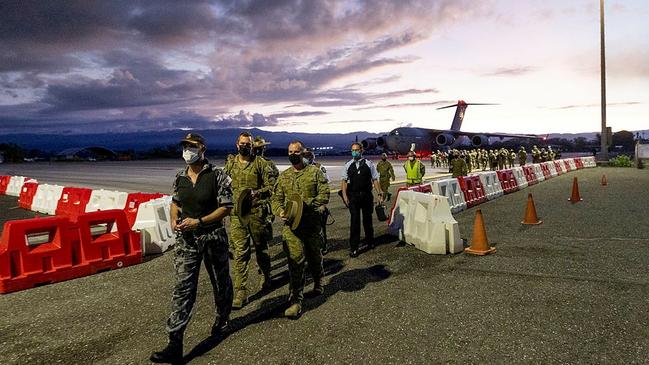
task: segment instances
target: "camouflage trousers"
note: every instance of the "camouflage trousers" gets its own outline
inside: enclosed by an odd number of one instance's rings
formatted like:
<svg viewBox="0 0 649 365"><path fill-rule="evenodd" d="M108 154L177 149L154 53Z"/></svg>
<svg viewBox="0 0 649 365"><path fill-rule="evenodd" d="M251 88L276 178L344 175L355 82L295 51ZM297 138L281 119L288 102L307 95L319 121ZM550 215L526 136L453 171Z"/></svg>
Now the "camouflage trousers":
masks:
<svg viewBox="0 0 649 365"><path fill-rule="evenodd" d="M217 320L225 320L229 318L233 297L233 291L231 279L229 273L228 250L228 238L224 227L212 229L205 229L201 231L177 233L174 251L175 283L172 299L172 312L168 319L166 328L169 333L182 336L191 318L193 306L196 300L197 288L201 262L203 261L212 286Z"/></svg>
<svg viewBox="0 0 649 365"><path fill-rule="evenodd" d="M389 178L387 179L379 179L379 183L385 198L387 196L390 184L390 180Z"/></svg>
<svg viewBox="0 0 649 365"><path fill-rule="evenodd" d="M320 234L318 218L306 220L303 215L301 226L293 232L288 226L283 226L283 249L287 256L290 279L289 286L289 302L301 302L303 299L303 292L305 284L305 267L307 262L314 281L324 277L322 261Z"/></svg>
<svg viewBox="0 0 649 365"><path fill-rule="evenodd" d="M234 286L236 290L246 290L252 249L250 248L254 243L257 264L263 275L270 276L271 268L271 261L268 252L268 244L272 239L272 226L265 214L259 212L250 214L248 225L244 226L236 215L230 215L230 230L231 244L233 251L233 259L234 263L233 268Z"/></svg>

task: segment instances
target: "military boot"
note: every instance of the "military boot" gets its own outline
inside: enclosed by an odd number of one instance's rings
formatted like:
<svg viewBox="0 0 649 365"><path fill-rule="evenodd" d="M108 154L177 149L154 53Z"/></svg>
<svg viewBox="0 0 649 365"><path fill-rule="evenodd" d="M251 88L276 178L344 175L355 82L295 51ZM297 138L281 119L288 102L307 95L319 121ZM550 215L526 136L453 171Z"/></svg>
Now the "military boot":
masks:
<svg viewBox="0 0 649 365"><path fill-rule="evenodd" d="M271 278L270 274L266 274L268 275L262 275L260 279L260 291L263 292L267 292L271 290L273 286L272 278Z"/></svg>
<svg viewBox="0 0 649 365"><path fill-rule="evenodd" d="M314 283L313 292L315 295L322 295L324 292L324 288L322 284L322 279L320 278L316 278L318 279L314 279Z"/></svg>
<svg viewBox="0 0 649 365"><path fill-rule="evenodd" d="M183 348L182 335L178 336L177 334L170 334L169 338L169 342L167 346L163 349L159 351L153 353L150 357L150 362L159 363L182 364L183 358Z"/></svg>
<svg viewBox="0 0 649 365"><path fill-rule="evenodd" d="M244 307L248 302L248 298L247 291L246 289L238 289L235 293L234 298L232 304L232 309L240 309Z"/></svg>
<svg viewBox="0 0 649 365"><path fill-rule="evenodd" d="M212 326L211 331L211 337L215 337L224 338L230 333L230 324L228 320L223 320L219 318L217 318Z"/></svg>
<svg viewBox="0 0 649 365"><path fill-rule="evenodd" d="M284 311L284 316L290 319L298 319L300 316L302 311L302 307L300 302L294 302Z"/></svg>

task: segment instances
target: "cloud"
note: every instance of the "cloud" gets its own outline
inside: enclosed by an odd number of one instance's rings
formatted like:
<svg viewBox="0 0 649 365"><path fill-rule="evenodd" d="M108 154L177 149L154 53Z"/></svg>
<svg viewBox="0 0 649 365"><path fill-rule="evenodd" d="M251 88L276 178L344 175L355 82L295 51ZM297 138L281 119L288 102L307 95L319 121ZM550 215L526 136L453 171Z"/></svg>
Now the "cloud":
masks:
<svg viewBox="0 0 649 365"><path fill-rule="evenodd" d="M588 108L599 107L602 105L599 103L594 103L592 104L576 104L568 105L553 107L541 107L545 109L558 110L572 109L579 108ZM631 101L629 102L623 102L607 103L607 107L618 106L631 106L643 104L643 103L635 101Z"/></svg>
<svg viewBox="0 0 649 365"><path fill-rule="evenodd" d="M523 66L519 67L499 68L482 74L482 76L510 76L515 77L524 75L536 71L536 68L531 66Z"/></svg>
<svg viewBox="0 0 649 365"><path fill-rule="evenodd" d="M326 115L330 113L323 111L304 111L302 112L290 112L278 113L269 115L269 118L280 119L298 117L315 116Z"/></svg>
<svg viewBox="0 0 649 365"><path fill-rule="evenodd" d="M443 101L425 102L405 103L401 103L382 105L373 105L365 107L357 108L354 110L382 109L383 108L397 108L416 107L437 106L442 105L453 104L457 101L441 100Z"/></svg>
<svg viewBox="0 0 649 365"><path fill-rule="evenodd" d="M271 116L267 117L258 113L251 114L241 110L237 115L222 116L214 120L212 127L215 128L245 128L260 127L275 126L278 124L278 120Z"/></svg>
<svg viewBox="0 0 649 365"><path fill-rule="evenodd" d="M114 117L118 115L131 123L124 127L172 126L179 110L187 110L199 116L211 116L234 107L256 104L289 103L316 107L371 104L379 100L417 93L415 89L375 94L362 90L369 85L396 81L400 76L394 75L337 88L330 87L334 81L380 69L415 62L417 58L407 55L396 56L394 51L426 39L434 28L474 15L481 7L468 0L358 0L351 2L287 0L210 1L134 0L97 1L93 0L11 0L0 2L0 49L0 104L24 103L25 109L14 108L11 115L0 112L0 120L17 116L30 121L32 126L49 121L67 121L69 128L99 128L105 121L122 126ZM266 117L253 113L251 117L223 117L218 123L249 126L276 125L279 117ZM144 117L143 110L156 116L155 121ZM280 117L299 116L279 112Z"/></svg>

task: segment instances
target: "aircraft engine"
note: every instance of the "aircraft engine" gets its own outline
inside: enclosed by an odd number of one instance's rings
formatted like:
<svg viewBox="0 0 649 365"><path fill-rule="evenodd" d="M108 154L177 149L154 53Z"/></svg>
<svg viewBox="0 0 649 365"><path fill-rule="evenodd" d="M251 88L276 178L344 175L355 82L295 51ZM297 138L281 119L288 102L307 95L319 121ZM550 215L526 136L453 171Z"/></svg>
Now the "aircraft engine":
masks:
<svg viewBox="0 0 649 365"><path fill-rule="evenodd" d="M361 144L364 150L368 150L375 149L377 145L376 142L376 138L368 138L361 141Z"/></svg>
<svg viewBox="0 0 649 365"><path fill-rule="evenodd" d="M441 133L436 136L436 143L441 146L446 146L451 145L455 142L455 138L453 135L445 133Z"/></svg>
<svg viewBox="0 0 649 365"><path fill-rule="evenodd" d="M384 147L384 146L386 143L384 137L378 137L376 141L377 145L380 147Z"/></svg>
<svg viewBox="0 0 649 365"><path fill-rule="evenodd" d="M474 147L481 147L489 145L489 139L487 136L481 135L475 135L471 137L471 142Z"/></svg>

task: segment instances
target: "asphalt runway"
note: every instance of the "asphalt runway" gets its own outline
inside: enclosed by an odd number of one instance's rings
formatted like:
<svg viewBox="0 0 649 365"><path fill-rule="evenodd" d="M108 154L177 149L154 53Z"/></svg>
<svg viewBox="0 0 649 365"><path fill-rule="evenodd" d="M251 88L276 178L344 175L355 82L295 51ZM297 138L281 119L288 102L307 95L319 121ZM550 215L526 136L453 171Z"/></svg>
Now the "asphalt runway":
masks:
<svg viewBox="0 0 649 365"><path fill-rule="evenodd" d="M296 322L281 318L288 293L285 259L281 249L278 222L271 251L277 288L266 296L254 295L250 304L232 315L234 332L219 344L206 341L214 317L208 277L202 271L195 312L186 334L185 347L186 360L193 364L419 364L442 363L563 363L640 364L649 363L649 213L649 170L614 168L594 168L572 172L457 214L461 236L470 243L476 208L483 210L489 242L498 249L494 255L482 257L464 255L428 255L387 235L386 225L374 220L379 246L351 260L348 255L349 215L336 195L332 195L330 207L336 222L329 230L331 251L325 258L325 295L316 298L307 296L304 315ZM148 258L140 265L0 296L0 364L146 364L151 351L159 349L166 343L165 322L169 313L172 285L173 253ZM105 183L120 191L163 191L175 167L151 165L149 171L158 171L157 180L137 169L118 168L129 174L105 177ZM70 163L66 171L58 168L24 172L52 184L55 177L65 184L96 179L96 173ZM544 222L539 226L521 226L528 192L533 194L539 216ZM574 205L568 202L574 177L578 177L583 201ZM1 208L15 203L15 198L3 196ZM250 280L254 294L258 278L254 272ZM601 174L607 175L608 187L600 186ZM65 172L79 171L69 178Z"/></svg>
<svg viewBox="0 0 649 365"><path fill-rule="evenodd" d="M168 159L164 160L109 161L95 162L40 162L17 164L0 164L0 175L25 176L35 178L43 183L67 186L81 186L96 189L107 189L128 192L159 192L167 194L171 193L171 184L178 169L184 167L184 163L181 158L177 160ZM343 157L317 158L327 169L327 173L332 182L332 188L339 188L341 175L343 166L347 159ZM430 161L425 161L426 167L426 176L430 178L447 174L448 170L439 168L433 169L430 165ZM404 161L391 161L394 167L396 180L405 180L405 174L403 167ZM289 166L287 159L275 157L274 161L281 172ZM209 161L222 168L225 162L223 158L215 158ZM375 156L372 160L377 164L380 159Z"/></svg>

